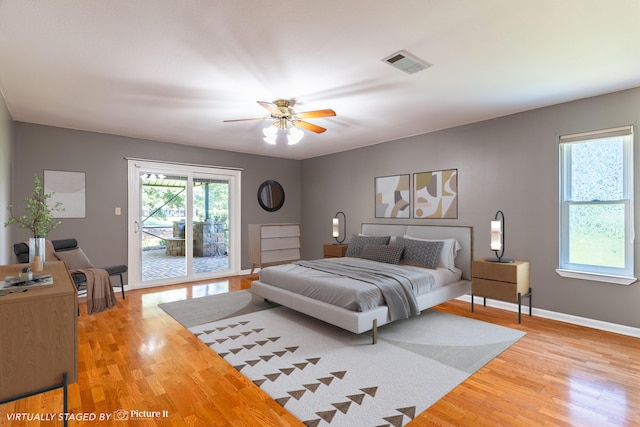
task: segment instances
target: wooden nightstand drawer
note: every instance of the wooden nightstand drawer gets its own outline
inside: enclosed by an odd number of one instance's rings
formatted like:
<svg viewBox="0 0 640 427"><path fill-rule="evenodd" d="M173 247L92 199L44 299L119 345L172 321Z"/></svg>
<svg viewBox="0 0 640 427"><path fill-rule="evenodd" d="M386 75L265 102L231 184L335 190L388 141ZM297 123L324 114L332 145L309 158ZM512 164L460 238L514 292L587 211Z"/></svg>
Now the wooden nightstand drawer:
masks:
<svg viewBox="0 0 640 427"><path fill-rule="evenodd" d="M472 291L473 295L479 296L511 302L518 302L517 293L518 295L516 284L512 283L490 280L479 278L473 278L472 283ZM527 291L521 294L525 294L529 291Z"/></svg>
<svg viewBox="0 0 640 427"><path fill-rule="evenodd" d="M474 260L472 268L473 277L483 278L487 279L513 283L517 283L526 281L528 285L529 270L529 263L525 261L515 261L511 263L503 263L491 262L483 260Z"/></svg>
<svg viewBox="0 0 640 427"><path fill-rule="evenodd" d="M325 258L338 257L344 257L347 251L348 245L344 244L323 244L323 255Z"/></svg>

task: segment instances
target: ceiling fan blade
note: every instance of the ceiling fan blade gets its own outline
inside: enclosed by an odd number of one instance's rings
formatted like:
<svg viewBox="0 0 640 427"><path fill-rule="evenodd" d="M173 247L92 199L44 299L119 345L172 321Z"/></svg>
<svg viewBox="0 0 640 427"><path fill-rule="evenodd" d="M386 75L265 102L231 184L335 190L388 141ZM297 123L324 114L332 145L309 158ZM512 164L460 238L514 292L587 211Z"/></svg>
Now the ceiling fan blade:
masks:
<svg viewBox="0 0 640 427"><path fill-rule="evenodd" d="M303 119L314 118L327 117L336 116L336 112L330 109L322 109L324 110L319 110L311 111L296 113L295 115L299 118Z"/></svg>
<svg viewBox="0 0 640 427"><path fill-rule="evenodd" d="M297 126L316 133L322 133L326 131L326 129L324 128L308 122L297 120L293 122L295 126Z"/></svg>
<svg viewBox="0 0 640 427"><path fill-rule="evenodd" d="M271 116L267 118L255 118L237 119L225 120L222 122L237 122L246 121L265 120L272 120Z"/></svg>
<svg viewBox="0 0 640 427"><path fill-rule="evenodd" d="M273 115L277 117L283 116L283 112L274 104L270 102L261 101L257 101L262 107L266 109Z"/></svg>

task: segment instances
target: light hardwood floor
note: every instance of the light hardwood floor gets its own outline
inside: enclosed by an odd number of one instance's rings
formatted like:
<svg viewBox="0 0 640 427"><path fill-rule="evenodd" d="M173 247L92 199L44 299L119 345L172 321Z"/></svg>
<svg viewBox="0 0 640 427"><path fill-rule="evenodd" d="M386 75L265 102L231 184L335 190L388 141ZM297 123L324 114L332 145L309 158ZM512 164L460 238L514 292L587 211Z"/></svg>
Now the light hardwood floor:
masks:
<svg viewBox="0 0 640 427"><path fill-rule="evenodd" d="M79 381L70 386L69 411L77 415L84 412L89 418L111 415L111 420L70 421L71 426L304 426L158 307L157 303L178 299L190 298L194 295L247 289L255 276L243 276L200 283L130 291L125 301L119 300L119 307L91 316L86 315L86 304L82 304L79 320ZM535 317L523 316L523 324L517 324L517 314L478 305L475 313L470 312L469 302L453 301L440 305L436 309L525 331L527 335L488 364L411 422L408 426L640 426L640 339L605 332ZM55 414L56 419L62 410L62 390L56 390L0 406L0 426L61 426L63 422L9 421L9 417ZM113 413L119 409L140 411L138 419L125 422L113 420Z"/></svg>

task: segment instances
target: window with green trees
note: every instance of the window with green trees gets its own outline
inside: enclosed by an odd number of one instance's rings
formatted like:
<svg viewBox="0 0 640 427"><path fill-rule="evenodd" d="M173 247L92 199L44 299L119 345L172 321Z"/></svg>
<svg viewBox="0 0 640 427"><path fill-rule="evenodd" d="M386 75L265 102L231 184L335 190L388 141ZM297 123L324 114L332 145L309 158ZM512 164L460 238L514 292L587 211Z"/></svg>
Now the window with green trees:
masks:
<svg viewBox="0 0 640 427"><path fill-rule="evenodd" d="M630 277L634 276L633 265L633 140L632 126L564 136L560 137L560 269L596 275L595 280L609 281L604 276L615 276Z"/></svg>

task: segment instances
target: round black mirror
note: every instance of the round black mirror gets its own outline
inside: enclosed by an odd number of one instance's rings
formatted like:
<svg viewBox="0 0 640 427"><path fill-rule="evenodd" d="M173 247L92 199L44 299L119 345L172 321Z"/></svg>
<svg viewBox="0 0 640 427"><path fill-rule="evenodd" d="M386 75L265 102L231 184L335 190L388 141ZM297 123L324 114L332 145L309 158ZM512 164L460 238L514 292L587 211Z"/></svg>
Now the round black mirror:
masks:
<svg viewBox="0 0 640 427"><path fill-rule="evenodd" d="M258 201L261 207L265 210L271 212L277 211L283 206L285 197L284 189L278 181L268 180L260 184L257 195Z"/></svg>

